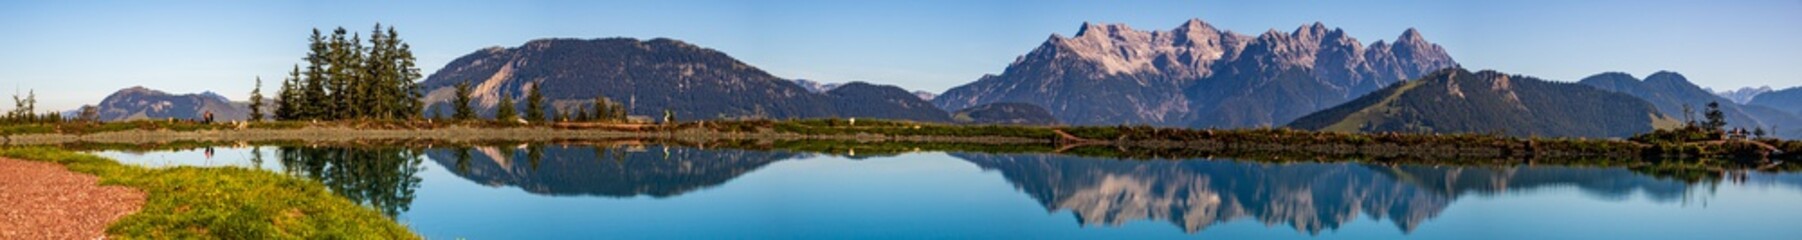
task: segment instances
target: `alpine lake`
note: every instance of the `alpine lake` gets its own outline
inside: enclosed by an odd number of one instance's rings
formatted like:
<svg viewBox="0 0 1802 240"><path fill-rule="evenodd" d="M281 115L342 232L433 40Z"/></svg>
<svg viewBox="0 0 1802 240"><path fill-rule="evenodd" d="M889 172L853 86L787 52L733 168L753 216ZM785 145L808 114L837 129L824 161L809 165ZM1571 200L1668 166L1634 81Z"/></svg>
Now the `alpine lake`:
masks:
<svg viewBox="0 0 1802 240"><path fill-rule="evenodd" d="M516 143L475 146L382 146L236 145L153 150L90 149L86 151L129 164L154 167L227 166L257 168L317 180L336 193L388 215L426 237L436 239L946 239L1398 239L1793 239L1802 233L1802 173L1746 171L1704 176L1662 176L1621 168L1523 164L1460 166L1343 161L1279 162L1220 159L1123 159L1043 153L995 153L944 151L857 152L856 146L826 150L756 150L630 142L603 144Z"/></svg>

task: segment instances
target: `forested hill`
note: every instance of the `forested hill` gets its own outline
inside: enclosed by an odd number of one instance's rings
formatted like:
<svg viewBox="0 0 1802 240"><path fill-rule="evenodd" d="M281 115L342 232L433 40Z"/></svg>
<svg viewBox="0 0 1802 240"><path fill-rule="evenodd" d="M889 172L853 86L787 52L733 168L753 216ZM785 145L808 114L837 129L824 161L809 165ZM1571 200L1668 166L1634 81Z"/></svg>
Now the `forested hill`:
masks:
<svg viewBox="0 0 1802 240"><path fill-rule="evenodd" d="M1657 127L1674 127L1678 121L1662 114L1648 102L1629 95L1605 91L1579 84L1552 82L1534 78L1491 71L1472 72L1462 69L1446 69L1419 79L1393 85L1342 105L1305 116L1288 125L1300 129L1352 132L1496 133L1518 136L1563 137L1625 137L1650 131Z"/></svg>

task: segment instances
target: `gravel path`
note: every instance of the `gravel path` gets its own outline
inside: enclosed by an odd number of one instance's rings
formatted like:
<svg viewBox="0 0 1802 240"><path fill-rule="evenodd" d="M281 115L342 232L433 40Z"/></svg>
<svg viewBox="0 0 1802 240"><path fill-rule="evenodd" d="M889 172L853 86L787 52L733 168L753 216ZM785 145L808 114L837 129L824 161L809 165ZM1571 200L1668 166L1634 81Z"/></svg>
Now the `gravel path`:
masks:
<svg viewBox="0 0 1802 240"><path fill-rule="evenodd" d="M0 239L104 239L106 226L123 216L135 212L144 204L145 194L138 190L120 186L97 186L98 177L69 171L60 164L0 158Z"/></svg>

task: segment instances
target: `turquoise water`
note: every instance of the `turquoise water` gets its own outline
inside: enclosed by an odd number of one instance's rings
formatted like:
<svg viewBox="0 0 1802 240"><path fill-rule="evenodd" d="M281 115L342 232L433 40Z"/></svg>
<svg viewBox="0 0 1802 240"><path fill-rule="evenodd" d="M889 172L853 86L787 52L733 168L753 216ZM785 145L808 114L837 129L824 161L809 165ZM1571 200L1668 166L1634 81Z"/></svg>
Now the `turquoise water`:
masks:
<svg viewBox="0 0 1802 240"><path fill-rule="evenodd" d="M429 238L508 239L945 239L1397 239L1797 239L1802 232L1802 175L1754 172L1698 181L1669 180L1621 169L1544 166L1467 167L1346 163L1263 163L1222 160L1124 160L1032 154L914 153L891 156L839 156L801 153L671 147L502 146L453 149L359 149L291 147L215 148L210 158L204 149L132 153L108 151L99 154L137 165L253 166L320 180L336 192L391 215Z"/></svg>

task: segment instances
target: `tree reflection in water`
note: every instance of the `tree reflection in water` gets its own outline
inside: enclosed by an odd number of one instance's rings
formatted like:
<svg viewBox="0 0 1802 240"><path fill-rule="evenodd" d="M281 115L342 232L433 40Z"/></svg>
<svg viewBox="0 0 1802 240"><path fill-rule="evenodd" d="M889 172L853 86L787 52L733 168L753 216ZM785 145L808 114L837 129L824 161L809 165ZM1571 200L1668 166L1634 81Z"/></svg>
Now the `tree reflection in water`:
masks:
<svg viewBox="0 0 1802 240"><path fill-rule="evenodd" d="M423 170L423 151L400 148L301 147L300 147L279 147L278 156L287 174L318 180L334 192L351 200L378 210L391 217L408 210L422 179L416 175Z"/></svg>

